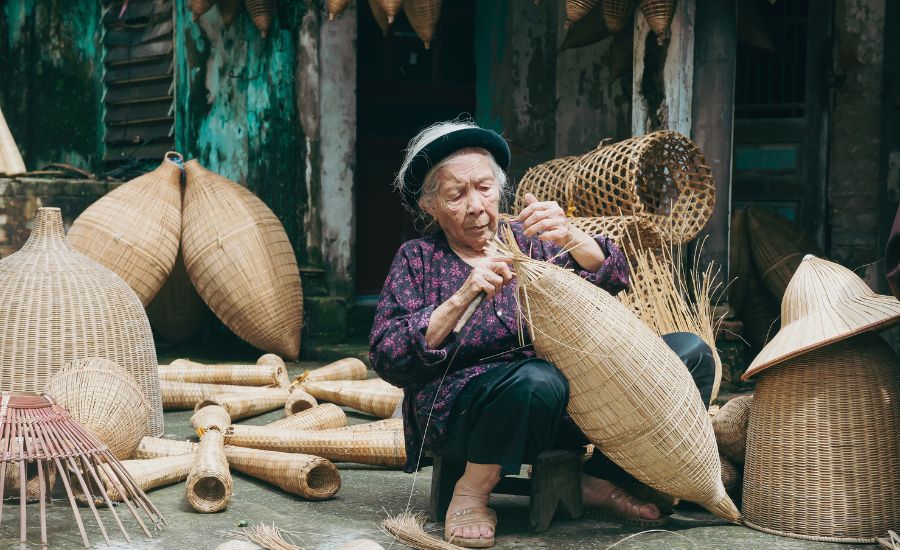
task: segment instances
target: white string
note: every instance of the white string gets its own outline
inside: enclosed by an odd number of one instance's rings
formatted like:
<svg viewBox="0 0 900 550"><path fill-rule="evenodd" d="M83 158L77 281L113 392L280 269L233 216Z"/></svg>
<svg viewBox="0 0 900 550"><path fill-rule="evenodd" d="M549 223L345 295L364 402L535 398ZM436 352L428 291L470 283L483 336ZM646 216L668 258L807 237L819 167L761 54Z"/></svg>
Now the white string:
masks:
<svg viewBox="0 0 900 550"><path fill-rule="evenodd" d="M673 531L658 529L653 529L632 534L626 537L607 547L606 550L609 550L623 543L624 542L641 535L651 533L664 533L673 534L682 538L688 541L695 550L697 547L694 541L688 537L680 533Z"/></svg>

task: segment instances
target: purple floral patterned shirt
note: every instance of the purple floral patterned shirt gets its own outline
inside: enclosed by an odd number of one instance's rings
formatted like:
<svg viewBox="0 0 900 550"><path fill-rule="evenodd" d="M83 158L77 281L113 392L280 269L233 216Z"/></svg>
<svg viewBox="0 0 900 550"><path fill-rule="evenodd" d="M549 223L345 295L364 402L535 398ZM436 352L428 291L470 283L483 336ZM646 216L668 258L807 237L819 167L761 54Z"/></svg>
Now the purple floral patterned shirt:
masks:
<svg viewBox="0 0 900 550"><path fill-rule="evenodd" d="M429 348L424 337L433 311L460 289L473 268L454 253L441 232L432 237L407 241L399 249L383 287L370 340L370 362L375 371L386 381L404 389L403 413L407 456L405 471L410 472L426 464L420 457L422 446L441 454L450 413L456 398L470 380L492 368L535 356L526 330L524 347L520 346L515 279L490 300L482 302L460 334L451 333L439 348ZM524 236L522 224L513 221L512 227L520 248L535 259L552 260L554 264L573 269L582 277L614 295L629 286L629 269L623 253L611 240L603 236L595 237L607 257L597 273L583 270L568 253L561 254L557 245Z"/></svg>

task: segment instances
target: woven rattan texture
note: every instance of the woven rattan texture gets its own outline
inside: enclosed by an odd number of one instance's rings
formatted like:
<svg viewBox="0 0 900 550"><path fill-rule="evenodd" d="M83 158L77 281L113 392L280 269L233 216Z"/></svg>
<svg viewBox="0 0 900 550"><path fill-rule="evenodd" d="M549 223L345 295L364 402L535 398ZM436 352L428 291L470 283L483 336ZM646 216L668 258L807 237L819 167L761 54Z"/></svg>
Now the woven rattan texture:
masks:
<svg viewBox="0 0 900 550"><path fill-rule="evenodd" d="M396 16L399 12L405 0L375 0L376 3L387 16L389 23L393 23Z"/></svg>
<svg viewBox="0 0 900 550"><path fill-rule="evenodd" d="M199 444L189 441L182 441L153 437L144 437L140 442L134 454L134 459L150 459L184 455L192 455L198 448Z"/></svg>
<svg viewBox="0 0 900 550"><path fill-rule="evenodd" d="M253 387L233 385L196 383L167 380L160 380L160 389L162 397L162 403L165 410L177 410L194 409L196 405L204 399L218 395L237 393L256 390L257 388Z"/></svg>
<svg viewBox="0 0 900 550"><path fill-rule="evenodd" d="M748 280L755 275L750 250L746 211L742 209L734 212L731 218L729 258L729 274L730 280L727 288L728 304L739 317L743 311L743 304L747 295Z"/></svg>
<svg viewBox="0 0 900 550"><path fill-rule="evenodd" d="M560 369L570 383L569 413L587 437L611 459L642 482L668 494L699 503L717 515L731 521L739 520L740 514L722 486L719 458L711 423L694 382L685 366L657 335L616 299L574 274L551 264L532 260L520 254L513 261L519 283L520 301L537 353Z"/></svg>
<svg viewBox="0 0 900 550"><path fill-rule="evenodd" d="M570 179L576 164L580 157L576 156L570 156L553 159L529 168L518 183L514 205L514 211L519 212L526 207L525 195L530 193L536 196L541 201L556 201L565 209L569 204L569 192L571 188Z"/></svg>
<svg viewBox="0 0 900 550"><path fill-rule="evenodd" d="M367 378L367 367L360 359L350 357L342 359L316 369L307 372L304 378L305 381L347 380L363 380Z"/></svg>
<svg viewBox="0 0 900 550"><path fill-rule="evenodd" d="M730 400L722 406L713 418L712 423L718 447L721 454L737 464L743 464L745 460L745 455L747 432L752 396L740 396Z"/></svg>
<svg viewBox="0 0 900 550"><path fill-rule="evenodd" d="M197 337L212 317L212 313L197 293L187 274L180 252L168 279L147 308L147 314L151 325L159 335L167 342L174 345L182 344L190 341Z"/></svg>
<svg viewBox="0 0 900 550"><path fill-rule="evenodd" d="M635 6L635 0L602 0L602 13L604 21L611 32L615 34L621 31L630 20Z"/></svg>
<svg viewBox="0 0 900 550"><path fill-rule="evenodd" d="M274 485L291 494L315 501L328 499L335 495L341 487L341 477L336 467L327 459L306 454L288 453L244 448L227 445L224 450L230 466L240 472L250 475Z"/></svg>
<svg viewBox="0 0 900 550"><path fill-rule="evenodd" d="M403 398L403 390L392 385L381 379L372 379L368 380L320 381L307 382L303 383L303 389L318 400L329 402L344 406L348 406L367 414L381 418L389 418Z"/></svg>
<svg viewBox="0 0 900 550"><path fill-rule="evenodd" d="M781 535L815 540L851 543L874 543L875 538L900 525L900 374L897 357L885 341L876 335L866 334L796 357L763 372L758 379L750 413L743 490L744 511L749 526Z"/></svg>
<svg viewBox="0 0 900 550"><path fill-rule="evenodd" d="M253 365L247 364L221 364L207 365L183 359L177 359L168 365L159 365L159 371L161 380L211 384L220 384L244 386L275 386L284 387L290 384L284 364Z"/></svg>
<svg viewBox="0 0 900 550"><path fill-rule="evenodd" d="M290 394L284 406L285 417L288 417L299 412L310 409L318 405L318 401L300 387L295 387L291 389Z"/></svg>
<svg viewBox="0 0 900 550"><path fill-rule="evenodd" d="M121 460L130 458L141 439L147 431L150 409L137 381L123 367L105 359L89 358L69 362L49 380L44 392L71 414L73 418L108 446L115 457Z"/></svg>
<svg viewBox="0 0 900 550"><path fill-rule="evenodd" d="M661 46L670 35L669 28L674 16L675 6L675 0L640 0L640 7L650 27L658 37L658 42Z"/></svg>
<svg viewBox="0 0 900 550"><path fill-rule="evenodd" d="M240 13L243 6L243 0L216 0L216 4L220 13L223 23L227 26L231 25Z"/></svg>
<svg viewBox="0 0 900 550"><path fill-rule="evenodd" d="M74 221L68 233L68 238L73 248L110 269L121 277L137 294L144 306L150 303L166 281L174 266L181 236L181 167L169 160L163 160L162 164L154 170L122 185L95 202Z"/></svg>
<svg viewBox="0 0 900 550"><path fill-rule="evenodd" d="M220 406L216 405L208 405L200 408L191 416L191 423L197 432L201 434L208 430L213 429L217 430L223 433L231 424L231 418L227 410Z"/></svg>
<svg viewBox="0 0 900 550"><path fill-rule="evenodd" d="M253 22L264 39L268 34L271 28L272 22L275 12L275 0L245 0L245 7Z"/></svg>
<svg viewBox="0 0 900 550"><path fill-rule="evenodd" d="M346 9L353 0L326 0L326 6L329 20L332 21ZM370 6L373 2L370 0Z"/></svg>
<svg viewBox="0 0 900 550"><path fill-rule="evenodd" d="M329 403L318 405L306 410L295 413L290 416L277 420L265 425L270 428L281 429L316 430L340 428L347 426L347 419L346 415L342 409L336 405Z"/></svg>
<svg viewBox="0 0 900 550"><path fill-rule="evenodd" d="M186 269L195 288L213 312L237 335L256 347L292 359L298 357L303 313L302 289L295 253L280 221L262 201L245 188L202 167L193 159L184 165L187 181L184 200L182 248Z"/></svg>
<svg viewBox="0 0 900 550"><path fill-rule="evenodd" d="M65 238L59 208L40 208L35 218L33 232L21 250L0 261L0 387L7 391L41 392L51 376L68 361L90 357L101 357L121 365L136 378L150 407L149 436L164 433L155 347L146 314L135 292L116 274L72 249Z"/></svg>
<svg viewBox="0 0 900 550"><path fill-rule="evenodd" d="M194 463L194 456L190 453L173 456L145 459L124 460L121 465L126 469L137 485L145 492L157 488L163 487L184 481L187 477ZM110 469L108 465L103 465L101 477L112 500L117 501L122 501L122 497L110 480Z"/></svg>
<svg viewBox="0 0 900 550"><path fill-rule="evenodd" d="M723 487L730 492L736 487L740 479L740 473L737 467L726 457L720 454L721 472L721 476Z"/></svg>
<svg viewBox="0 0 900 550"><path fill-rule="evenodd" d="M245 390L235 393L217 394L204 399L197 404L197 409L211 405L218 405L227 411L233 421L259 415L276 409L283 408L289 396L289 390L280 388L246 388Z"/></svg>
<svg viewBox="0 0 900 550"><path fill-rule="evenodd" d="M403 8L409 22L418 36L423 42L426 49L430 49L430 44L434 38L441 12L442 4L444 0L405 0L403 4Z"/></svg>
<svg viewBox="0 0 900 550"><path fill-rule="evenodd" d="M754 263L770 293L780 302L791 279L806 253L822 257L821 251L800 226L777 214L756 208L750 208L747 212L750 246Z"/></svg>
<svg viewBox="0 0 900 550"><path fill-rule="evenodd" d="M565 4L567 20L567 25L581 20L600 3L600 0L565 0Z"/></svg>
<svg viewBox="0 0 900 550"><path fill-rule="evenodd" d="M220 511L226 508L231 499L233 488L233 481L224 452L224 435L215 429L205 432L194 455L194 463L187 478L186 491L187 501L196 512L209 513Z"/></svg>

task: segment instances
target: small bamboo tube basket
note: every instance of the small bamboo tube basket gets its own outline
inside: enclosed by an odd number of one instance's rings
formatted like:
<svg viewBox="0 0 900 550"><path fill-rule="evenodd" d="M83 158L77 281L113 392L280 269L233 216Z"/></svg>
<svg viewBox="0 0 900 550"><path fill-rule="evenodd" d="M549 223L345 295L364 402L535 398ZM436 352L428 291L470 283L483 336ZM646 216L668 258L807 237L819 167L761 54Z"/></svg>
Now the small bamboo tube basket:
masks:
<svg viewBox="0 0 900 550"><path fill-rule="evenodd" d="M217 394L204 399L195 406L197 410L210 405L217 405L225 409L233 421L258 415L281 408L284 406L290 394L288 390L280 388L252 388L236 393Z"/></svg>
<svg viewBox="0 0 900 550"><path fill-rule="evenodd" d="M168 365L159 365L160 380L212 384L220 384L242 386L271 386L287 388L290 384L283 361L279 364L221 364L207 365L184 359L177 359Z"/></svg>
<svg viewBox="0 0 900 550"><path fill-rule="evenodd" d="M198 409L192 416L191 423L199 435L201 435L210 429L214 429L223 432L231 425L231 418L227 410L220 406L216 405L208 405Z"/></svg>
<svg viewBox="0 0 900 550"><path fill-rule="evenodd" d="M203 434L198 448L194 456L194 463L187 478L186 495L188 502L194 510L203 513L212 513L220 511L226 508L232 496L233 482L224 451L224 438L222 433L217 430L209 430Z"/></svg>
<svg viewBox="0 0 900 550"><path fill-rule="evenodd" d="M773 534L816 541L856 544L874 543L878 537L900 525L900 372L897 367L900 360L887 343L876 334L867 333L801 355L765 370L759 376L750 410L744 472L743 505L746 526Z"/></svg>
<svg viewBox="0 0 900 550"><path fill-rule="evenodd" d="M20 152L6 122L1 109L0 111L0 174L16 174L26 172L26 167Z"/></svg>
<svg viewBox="0 0 900 550"><path fill-rule="evenodd" d="M243 4L243 0L216 0L217 7L218 7L223 24L228 27L233 23L241 11Z"/></svg>
<svg viewBox="0 0 900 550"><path fill-rule="evenodd" d="M192 17L195 22L203 15L213 7L213 0L189 0L189 8L192 13Z"/></svg>
<svg viewBox="0 0 900 550"><path fill-rule="evenodd" d="M104 358L124 367L137 380L150 408L150 416L146 436L163 434L163 422L156 354L152 332L143 306L132 288L112 271L74 250L64 236L61 214L59 208L39 208L35 217L32 235L20 250L0 261L0 320L0 387L7 391L41 392L52 376L69 361L92 357Z"/></svg>
<svg viewBox="0 0 900 550"><path fill-rule="evenodd" d="M195 288L213 312L239 337L258 348L291 359L296 359L299 355L303 308L301 281L294 250L280 221L264 203L244 187L204 168L193 159L185 164L186 183L183 212L182 250L187 271Z"/></svg>
<svg viewBox="0 0 900 550"><path fill-rule="evenodd" d="M262 38L266 38L271 28L275 12L275 0L244 0L246 10L250 16L253 23L259 31Z"/></svg>
<svg viewBox="0 0 900 550"><path fill-rule="evenodd" d="M608 29L614 34L623 30L625 25L629 23L635 6L635 0L602 0L602 13L604 21Z"/></svg>
<svg viewBox="0 0 900 550"><path fill-rule="evenodd" d="M326 7L328 15L328 20L332 21L344 11L350 4L353 0L326 0ZM374 0L370 0L370 4L371 2Z"/></svg>
<svg viewBox="0 0 900 550"><path fill-rule="evenodd" d="M145 459L135 459L122 461L122 465L134 481L136 485L146 492L158 488L167 486L184 481L187 477L195 461L192 453L178 455ZM116 489L115 484L110 481L110 467L104 463L100 472L102 479L111 500L121 502L123 499Z"/></svg>
<svg viewBox="0 0 900 550"><path fill-rule="evenodd" d="M309 409L295 413L282 419L277 420L267 424L263 427L277 429L316 430L341 428L347 426L347 417L343 410L339 407L330 403L316 405Z"/></svg>
<svg viewBox="0 0 900 550"><path fill-rule="evenodd" d="M369 380L337 381L305 382L302 386L307 392L318 400L329 402L344 406L348 406L367 414L381 418L390 418L396 408L403 398L403 390L392 385L380 379L371 379Z"/></svg>
<svg viewBox="0 0 900 550"><path fill-rule="evenodd" d="M212 317L211 312L194 288L186 271L180 251L169 277L147 308L147 313L150 324L159 336L171 345L179 345L192 341L198 337Z"/></svg>
<svg viewBox="0 0 900 550"><path fill-rule="evenodd" d="M313 396L309 394L300 387L295 387L291 389L288 398L284 405L285 417L288 417L299 412L310 409L318 405L317 401Z"/></svg>
<svg viewBox="0 0 900 550"><path fill-rule="evenodd" d="M640 0L640 7L648 24L657 36L658 44L663 45L670 36L670 26L674 17L675 7L675 0Z"/></svg>
<svg viewBox="0 0 900 550"><path fill-rule="evenodd" d="M197 404L206 398L218 395L246 392L265 388L220 384L210 384L174 381L170 380L160 380L160 389L162 396L162 405L165 410L183 410L194 409Z"/></svg>
<svg viewBox="0 0 900 550"><path fill-rule="evenodd" d="M308 381L313 382L332 380L365 380L367 377L367 367L362 361L356 358L348 357L331 363L319 368L307 371L300 377L302 382Z"/></svg>
<svg viewBox="0 0 900 550"><path fill-rule="evenodd" d="M754 263L763 281L774 298L780 302L790 281L805 255L812 254L821 257L821 252L805 231L798 225L777 214L756 208L749 208L747 212L750 246Z"/></svg>
<svg viewBox="0 0 900 550"><path fill-rule="evenodd" d="M369 539L357 539L344 544L334 549L336 550L384 550L383 546Z"/></svg>
<svg viewBox="0 0 900 550"><path fill-rule="evenodd" d="M511 257L518 280L519 302L538 355L555 365L568 379L570 386L569 414L590 441L612 460L640 481L664 493L700 504L718 516L733 522L740 522L740 514L721 484L721 466L710 420L690 373L674 352L635 315L613 297L573 273L550 263L531 259L520 251L511 230L507 229L503 244L498 241L497 252Z"/></svg>
<svg viewBox="0 0 900 550"><path fill-rule="evenodd" d="M441 12L443 0L404 0L403 7L405 13L413 29L422 41L426 50L430 49L430 45L435 36ZM389 24L393 21L389 19Z"/></svg>
<svg viewBox="0 0 900 550"><path fill-rule="evenodd" d="M399 12L404 2L410 0L374 0L385 14L390 25L393 24L395 17Z"/></svg>
<svg viewBox="0 0 900 550"><path fill-rule="evenodd" d="M169 152L156 169L122 185L93 203L74 221L68 233L68 239L74 249L116 273L135 291L145 307L150 303L168 278L174 266L181 236L181 154Z"/></svg>
<svg viewBox="0 0 900 550"><path fill-rule="evenodd" d="M566 28L570 28L571 24L581 20L599 4L601 0L566 0L565 5L567 21L566 22Z"/></svg>
<svg viewBox="0 0 900 550"><path fill-rule="evenodd" d="M730 400L722 406L712 419L712 424L720 453L736 464L744 464L746 447L747 431L753 396L741 396Z"/></svg>
<svg viewBox="0 0 900 550"><path fill-rule="evenodd" d="M150 459L193 454L198 448L200 444L189 441L182 441L153 437L143 437L134 454L134 459Z"/></svg>
<svg viewBox="0 0 900 550"><path fill-rule="evenodd" d="M108 446L110 451L117 459L124 460L132 455L140 440L147 431L150 409L137 381L124 368L106 359L90 358L69 362L50 379L44 393L69 412L75 420Z"/></svg>
<svg viewBox="0 0 900 550"><path fill-rule="evenodd" d="M225 445L225 453L231 468L274 485L291 494L299 496L307 500L318 501L333 497L341 487L341 477L336 467L327 459L306 454L288 453L245 448Z"/></svg>

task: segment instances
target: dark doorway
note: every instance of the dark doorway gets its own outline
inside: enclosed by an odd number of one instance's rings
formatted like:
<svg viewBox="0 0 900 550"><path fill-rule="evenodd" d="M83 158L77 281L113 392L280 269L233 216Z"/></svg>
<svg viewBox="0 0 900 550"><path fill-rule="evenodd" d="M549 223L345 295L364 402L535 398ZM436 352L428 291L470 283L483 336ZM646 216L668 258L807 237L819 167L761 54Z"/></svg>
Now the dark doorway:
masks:
<svg viewBox="0 0 900 550"><path fill-rule="evenodd" d="M364 296L379 294L395 253L402 242L419 236L410 217L403 209L399 196L392 188L392 181L400 165L406 144L420 129L435 122L454 118L464 113L475 115L474 0L455 0L444 4L435 38L427 51L402 13L396 18L390 35L384 36L375 21L367 2L360 2L358 12L358 105L356 207L357 232L356 243L357 272L356 276L357 294Z"/></svg>

